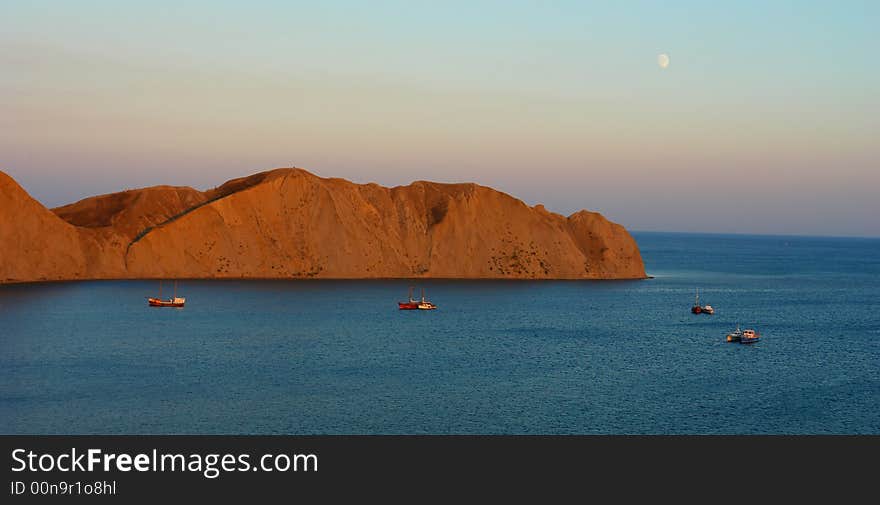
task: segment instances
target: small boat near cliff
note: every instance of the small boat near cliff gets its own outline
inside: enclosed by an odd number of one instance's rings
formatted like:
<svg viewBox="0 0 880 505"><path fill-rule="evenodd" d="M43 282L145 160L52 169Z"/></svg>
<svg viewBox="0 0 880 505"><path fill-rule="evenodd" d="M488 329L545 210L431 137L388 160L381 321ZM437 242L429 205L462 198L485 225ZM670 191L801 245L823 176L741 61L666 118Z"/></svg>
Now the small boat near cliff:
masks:
<svg viewBox="0 0 880 505"><path fill-rule="evenodd" d="M415 310L419 309L419 301L413 298L413 292L414 288L410 286L409 290L409 294L408 301L404 302L398 302L400 310Z"/></svg>
<svg viewBox="0 0 880 505"><path fill-rule="evenodd" d="M165 300L162 299L162 280L159 283L159 292L158 297L148 297L148 305L152 307L184 307L186 299L182 297L177 297L177 281L174 282L174 295L172 298Z"/></svg>
<svg viewBox="0 0 880 505"><path fill-rule="evenodd" d="M422 288L422 294L420 302L418 304L418 310L432 310L437 309L436 305L426 300L424 288Z"/></svg>
<svg viewBox="0 0 880 505"><path fill-rule="evenodd" d="M404 301L398 302L399 308L401 310L432 310L437 309L436 305L426 299L424 287L421 291L421 299L417 300L413 298L413 289L415 288L410 287L408 301L402 302Z"/></svg>

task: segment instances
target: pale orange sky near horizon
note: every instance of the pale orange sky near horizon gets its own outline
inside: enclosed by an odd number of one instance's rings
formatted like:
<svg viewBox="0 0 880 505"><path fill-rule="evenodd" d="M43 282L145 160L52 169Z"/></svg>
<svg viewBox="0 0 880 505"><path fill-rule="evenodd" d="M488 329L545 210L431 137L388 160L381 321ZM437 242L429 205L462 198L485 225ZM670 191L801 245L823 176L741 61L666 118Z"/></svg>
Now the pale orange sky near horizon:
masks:
<svg viewBox="0 0 880 505"><path fill-rule="evenodd" d="M464 17L448 6L379 2L372 9L260 3L247 10L219 5L208 17L196 6L157 5L115 10L100 1L76 6L7 6L0 33L0 64L7 70L0 78L0 167L49 207L93 195L155 184L189 185L205 190L229 179L280 166L299 166L322 176L395 186L422 179L450 182L474 181L564 214L586 207L636 230L879 236L880 149L875 135L880 129L880 78L873 62L877 42L870 29L878 9L868 3L804 5L797 11L746 3L721 9L687 3L646 6L635 16L623 8L560 3L554 9L516 3L486 13L475 7ZM660 69L655 58L663 51L673 56L670 68Z"/></svg>

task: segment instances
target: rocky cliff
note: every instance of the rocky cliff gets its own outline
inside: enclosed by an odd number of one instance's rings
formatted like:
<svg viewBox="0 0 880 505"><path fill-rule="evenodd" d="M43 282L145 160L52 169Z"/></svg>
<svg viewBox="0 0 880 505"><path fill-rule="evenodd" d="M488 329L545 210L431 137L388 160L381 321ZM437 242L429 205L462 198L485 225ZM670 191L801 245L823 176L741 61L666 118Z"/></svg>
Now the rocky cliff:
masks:
<svg viewBox="0 0 880 505"><path fill-rule="evenodd" d="M532 207L506 194L475 184L447 184L419 181L406 186L387 188L372 184L360 185L341 179L321 178L301 169L278 169L231 181L205 193L189 188L163 186L94 197L50 211L37 202L4 173L0 172L0 282L101 278L459 278L594 279L645 278L644 267L636 243L624 228L597 213L582 211L567 217L546 211L541 205Z"/></svg>

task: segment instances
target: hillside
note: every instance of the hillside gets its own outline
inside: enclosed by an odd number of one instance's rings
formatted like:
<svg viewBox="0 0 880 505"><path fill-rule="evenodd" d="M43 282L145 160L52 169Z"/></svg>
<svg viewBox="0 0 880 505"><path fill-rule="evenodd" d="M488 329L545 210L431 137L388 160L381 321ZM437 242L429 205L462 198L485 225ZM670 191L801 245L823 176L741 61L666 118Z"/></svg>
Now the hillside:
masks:
<svg viewBox="0 0 880 505"><path fill-rule="evenodd" d="M4 173L0 179L0 282L93 278L465 278L586 279L645 278L644 267L636 243L623 227L594 212L581 211L568 217L546 211L541 205L531 207L508 195L477 184L445 184L422 181L392 188L316 176L302 169L279 169L236 179L204 193L191 188L162 186L93 197L50 211L37 202Z"/></svg>

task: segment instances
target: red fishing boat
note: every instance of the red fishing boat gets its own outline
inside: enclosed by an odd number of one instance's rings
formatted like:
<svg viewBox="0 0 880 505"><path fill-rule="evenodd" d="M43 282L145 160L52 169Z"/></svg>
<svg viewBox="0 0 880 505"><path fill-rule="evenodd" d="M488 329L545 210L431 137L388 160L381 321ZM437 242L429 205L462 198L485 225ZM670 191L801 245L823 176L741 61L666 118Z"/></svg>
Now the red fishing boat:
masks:
<svg viewBox="0 0 880 505"><path fill-rule="evenodd" d="M419 309L419 301L413 298L413 292L414 288L410 286L409 291L409 300L406 302L398 302L400 310L415 310Z"/></svg>
<svg viewBox="0 0 880 505"><path fill-rule="evenodd" d="M702 313L702 308L699 303L699 296L698 289L695 296L695 301L693 306L691 310L693 314L698 314Z"/></svg>
<svg viewBox="0 0 880 505"><path fill-rule="evenodd" d="M159 285L159 294L157 298L151 297L148 298L148 305L152 307L184 307L185 303L185 298L181 297L177 297L177 281L174 282L174 295L171 299L163 300L161 297L162 283L160 280Z"/></svg>
<svg viewBox="0 0 880 505"><path fill-rule="evenodd" d="M711 315L714 314L714 308L710 305L701 306L699 300L699 293L697 289L694 305L693 305L691 310L693 314L707 314Z"/></svg>

